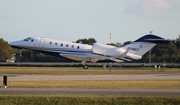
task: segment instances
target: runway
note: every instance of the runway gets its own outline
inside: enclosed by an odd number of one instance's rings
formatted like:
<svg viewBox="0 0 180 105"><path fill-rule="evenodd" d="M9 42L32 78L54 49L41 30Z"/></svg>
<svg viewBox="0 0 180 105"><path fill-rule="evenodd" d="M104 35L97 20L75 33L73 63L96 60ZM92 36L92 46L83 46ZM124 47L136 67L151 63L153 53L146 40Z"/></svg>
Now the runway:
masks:
<svg viewBox="0 0 180 105"><path fill-rule="evenodd" d="M180 73L176 74L120 74L104 75L6 75L8 76L8 80L11 81L31 81L35 80L33 81L40 80L180 80Z"/></svg>
<svg viewBox="0 0 180 105"><path fill-rule="evenodd" d="M163 96L161 95L166 96L175 96L180 95L180 90L132 90L120 89L122 90L118 89L67 89L51 88L1 88L0 90L0 94L91 94L106 95L104 94L109 95L118 95L116 94L121 95L154 95Z"/></svg>

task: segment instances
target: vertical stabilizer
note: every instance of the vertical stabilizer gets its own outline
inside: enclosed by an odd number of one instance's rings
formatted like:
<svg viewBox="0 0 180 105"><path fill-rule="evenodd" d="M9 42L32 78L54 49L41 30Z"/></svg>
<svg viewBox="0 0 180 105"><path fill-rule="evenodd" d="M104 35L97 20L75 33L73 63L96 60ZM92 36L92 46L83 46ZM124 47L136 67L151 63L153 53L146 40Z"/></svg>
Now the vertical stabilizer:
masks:
<svg viewBox="0 0 180 105"><path fill-rule="evenodd" d="M137 55L142 56L157 44L168 44L169 42L170 41L166 40L165 39L155 35L146 35L129 44L123 47L123 49L128 50L129 50L128 54L129 53Z"/></svg>

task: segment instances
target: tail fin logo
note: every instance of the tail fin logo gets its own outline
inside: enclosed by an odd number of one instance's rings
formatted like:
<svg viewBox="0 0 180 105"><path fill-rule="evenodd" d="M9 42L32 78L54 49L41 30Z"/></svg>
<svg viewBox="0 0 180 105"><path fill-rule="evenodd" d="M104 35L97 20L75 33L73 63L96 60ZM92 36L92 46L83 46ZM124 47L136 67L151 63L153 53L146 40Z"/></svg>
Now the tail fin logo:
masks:
<svg viewBox="0 0 180 105"><path fill-rule="evenodd" d="M139 47L142 48L143 46L144 45L140 44Z"/></svg>

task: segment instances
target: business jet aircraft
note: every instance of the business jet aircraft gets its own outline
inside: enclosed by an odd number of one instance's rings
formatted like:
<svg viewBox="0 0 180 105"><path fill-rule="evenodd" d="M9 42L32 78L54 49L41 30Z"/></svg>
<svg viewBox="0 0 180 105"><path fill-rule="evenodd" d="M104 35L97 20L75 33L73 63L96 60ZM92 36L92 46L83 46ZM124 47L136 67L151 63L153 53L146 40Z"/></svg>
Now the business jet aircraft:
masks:
<svg viewBox="0 0 180 105"><path fill-rule="evenodd" d="M81 61L84 69L88 69L88 66L85 64L87 60L88 61L96 62L100 60L109 60L117 62L121 62L137 60L141 59L143 55L147 52L157 44L167 44L170 42L158 36L149 34L140 38L129 44L122 47L117 47L103 44L99 43L95 43L92 45L83 44L57 40L49 39L41 37L29 37L25 39L17 41L11 42L8 44L13 47L22 49L22 48L26 49L33 50L43 53L51 55L58 57L61 57L73 60L80 61Z"/></svg>

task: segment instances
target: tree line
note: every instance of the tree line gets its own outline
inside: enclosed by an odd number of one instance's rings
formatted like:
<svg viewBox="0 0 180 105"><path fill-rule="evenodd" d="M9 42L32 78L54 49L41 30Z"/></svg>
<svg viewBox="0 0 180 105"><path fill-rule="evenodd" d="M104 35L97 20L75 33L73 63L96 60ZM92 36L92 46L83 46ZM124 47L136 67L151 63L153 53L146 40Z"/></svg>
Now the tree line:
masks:
<svg viewBox="0 0 180 105"><path fill-rule="evenodd" d="M15 56L16 58L16 62L66 62L71 61L63 58L59 58L48 55L43 54L35 51L23 49L22 52L22 57L19 56L20 54L18 49L11 48L8 44L8 42L4 40L2 39L4 38L0 38L0 60L1 62L5 62L6 60L12 58L10 57ZM157 63L160 62L178 63L180 62L180 39L178 38L173 40L172 41L171 39L170 44L158 44L153 48L151 50L151 62ZM83 38L85 39L79 39L74 43L79 43L92 45L93 43L98 42L93 38L88 38L90 39ZM141 59L137 61L133 61L133 62L144 63L148 63L149 61L149 53L146 53ZM122 44L120 42L114 43L106 43L109 45L120 47L130 43L133 41L127 41Z"/></svg>

